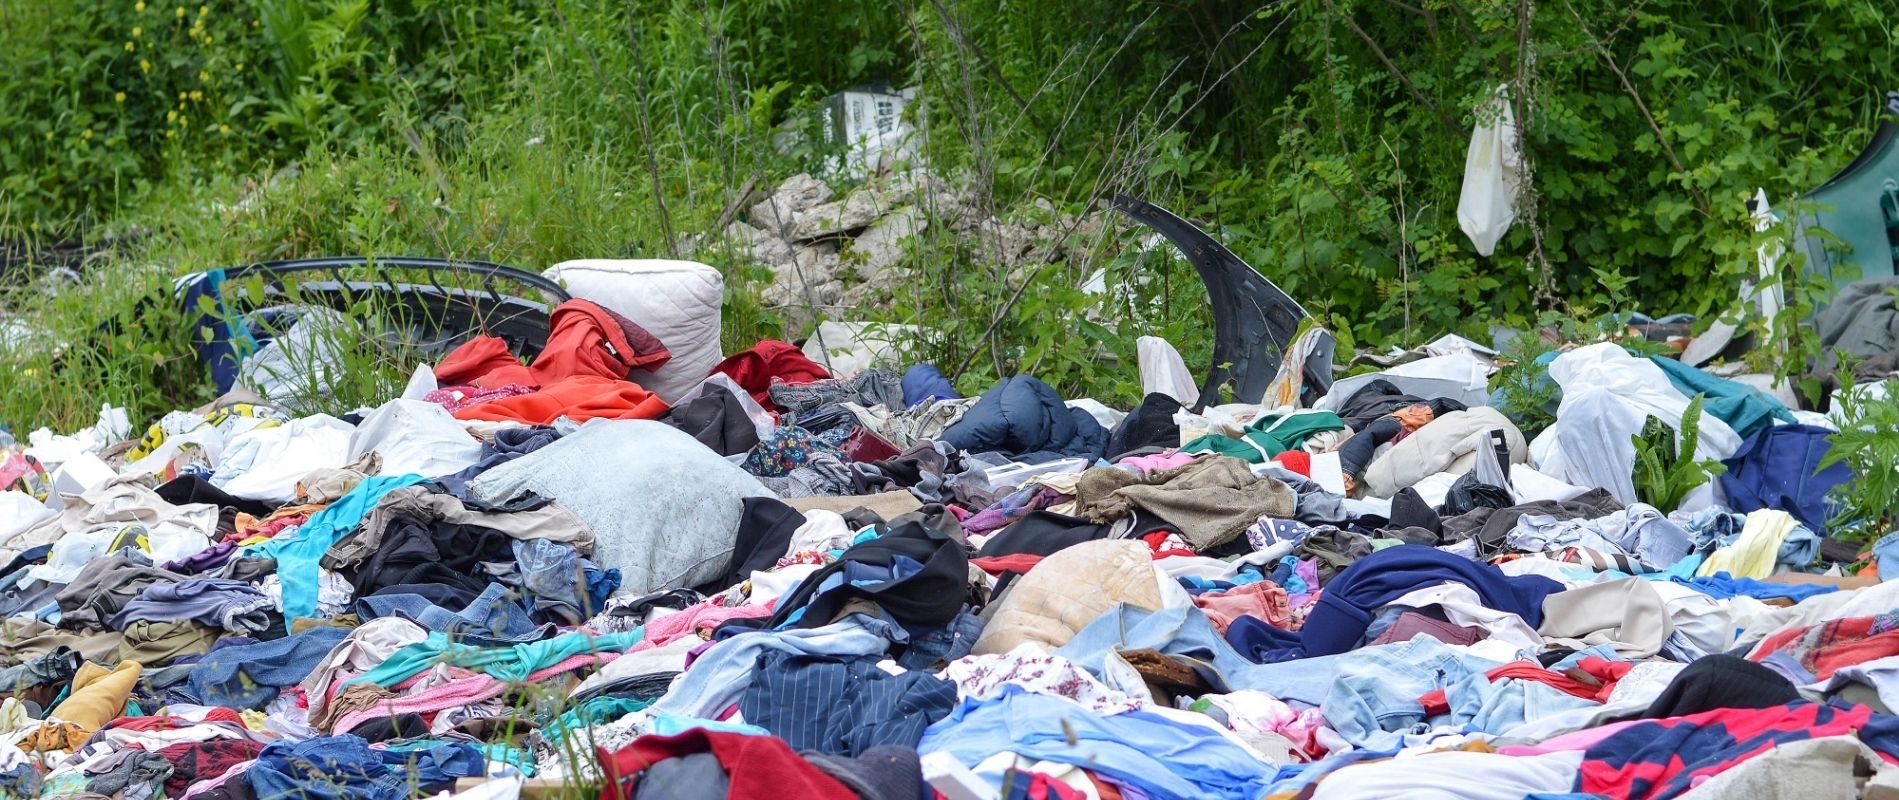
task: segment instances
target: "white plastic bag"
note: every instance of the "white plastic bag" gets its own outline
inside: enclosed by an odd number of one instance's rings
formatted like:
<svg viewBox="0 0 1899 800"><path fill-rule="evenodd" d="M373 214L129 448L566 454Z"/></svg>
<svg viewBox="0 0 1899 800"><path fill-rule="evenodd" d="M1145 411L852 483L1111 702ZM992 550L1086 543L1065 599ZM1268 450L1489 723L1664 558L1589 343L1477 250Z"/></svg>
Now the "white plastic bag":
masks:
<svg viewBox="0 0 1899 800"><path fill-rule="evenodd" d="M1521 178L1521 159L1516 147L1516 122L1510 106L1508 88L1500 85L1487 104L1478 110L1478 122L1467 151L1466 170L1457 213L1460 227L1472 241L1479 255L1489 257L1517 215L1515 201Z"/></svg>

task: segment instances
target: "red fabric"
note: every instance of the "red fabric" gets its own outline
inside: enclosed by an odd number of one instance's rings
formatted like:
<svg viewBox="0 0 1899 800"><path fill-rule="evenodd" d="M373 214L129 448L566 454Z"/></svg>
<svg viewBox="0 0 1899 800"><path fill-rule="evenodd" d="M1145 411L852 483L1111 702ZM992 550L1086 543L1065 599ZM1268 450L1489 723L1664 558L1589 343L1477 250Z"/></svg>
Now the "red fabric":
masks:
<svg viewBox="0 0 1899 800"><path fill-rule="evenodd" d="M1821 680L1827 679L1840 668L1899 654L1899 630L1889 629L1892 622L1889 614L1879 617L1866 617L1835 619L1812 626L1780 631L1768 637L1756 646L1748 658L1758 663L1778 651L1784 651Z"/></svg>
<svg viewBox="0 0 1899 800"><path fill-rule="evenodd" d="M435 368L435 374L439 385L463 385L493 388L505 385L509 382L498 378L504 370L518 370L525 375L526 369L501 338L483 335L472 339L451 351ZM495 380L486 379L490 375L497 375Z"/></svg>
<svg viewBox="0 0 1899 800"><path fill-rule="evenodd" d="M1155 559L1173 556L1192 556L1197 555L1194 551L1177 548L1163 549L1167 538L1176 532L1169 530L1162 530L1144 535L1140 538L1151 550Z"/></svg>
<svg viewBox="0 0 1899 800"><path fill-rule="evenodd" d="M846 440L841 449L847 460L859 463L872 463L897 457L902 454L900 450L883 438L863 427L857 427ZM956 509L961 507L951 503L948 508Z"/></svg>
<svg viewBox="0 0 1899 800"><path fill-rule="evenodd" d="M550 424L563 415L580 423L595 418L616 419L654 419L664 415L670 407L657 396L629 381L589 376L574 376L545 386L534 393L506 398L465 408L451 415L460 420L514 421L536 425Z"/></svg>
<svg viewBox="0 0 1899 800"><path fill-rule="evenodd" d="M1021 553L1002 556L970 559L969 563L988 574L997 575L1006 572L1014 572L1025 574L1045 557L1034 554Z"/></svg>
<svg viewBox="0 0 1899 800"><path fill-rule="evenodd" d="M1447 692L1443 689L1437 689L1418 697L1418 702L1423 708L1426 716L1437 716L1449 713L1450 709L1447 698Z"/></svg>
<svg viewBox="0 0 1899 800"><path fill-rule="evenodd" d="M202 723L185 718L161 714L153 716L120 717L109 722L104 728L129 730L145 732L179 729L195 726ZM226 707L219 706L210 708L205 714L205 722L243 725L242 719L236 711Z"/></svg>
<svg viewBox="0 0 1899 800"><path fill-rule="evenodd" d="M498 389L513 383L537 389L578 375L622 380L634 369L655 370L666 363L672 355L656 337L620 315L589 301L575 299L563 303L550 315L548 340L531 366L523 366L504 341L492 336L478 336L452 351L434 370L440 385L470 385L486 389Z"/></svg>
<svg viewBox="0 0 1899 800"><path fill-rule="evenodd" d="M597 747L598 758L605 778L599 800L631 800L640 771L667 758L711 751L729 775L728 800L785 800L792 798L815 800L858 800L854 792L795 753L781 738L757 736L693 729L674 736L644 735L613 754Z"/></svg>
<svg viewBox="0 0 1899 800"><path fill-rule="evenodd" d="M240 739L224 739L199 742L186 742L170 745L156 752L173 765L173 771L163 784L167 796L178 797L193 783L218 777L235 765L255 760L263 746L250 740Z"/></svg>
<svg viewBox="0 0 1899 800"><path fill-rule="evenodd" d="M1288 470L1306 477L1311 478L1311 459L1310 454L1302 450L1291 450L1280 453L1272 459Z"/></svg>
<svg viewBox="0 0 1899 800"><path fill-rule="evenodd" d="M656 370L669 361L672 356L659 339L625 318L597 304L582 300L570 300L557 308L550 317L550 332L547 344L529 369L541 385L576 376L594 376L623 380L634 369Z"/></svg>
<svg viewBox="0 0 1899 800"><path fill-rule="evenodd" d="M1037 772L1032 774L1031 781L1028 791L1028 796L1037 800L1083 800L1086 796L1078 790L1043 773Z"/></svg>
<svg viewBox="0 0 1899 800"><path fill-rule="evenodd" d="M823 367L805 357L797 347L783 341L763 340L752 348L729 356L713 368L712 372L728 375L767 410L782 411L769 397L768 389L775 380L793 385L811 382L832 377Z"/></svg>
<svg viewBox="0 0 1899 800"><path fill-rule="evenodd" d="M1604 703L1620 680L1633 669L1634 663L1614 661L1592 656L1585 658L1569 671L1560 673L1552 671L1535 662L1526 660L1511 662L1489 670L1484 674L1493 682L1508 678L1539 682L1574 696ZM1449 713L1446 691L1440 688L1419 697L1419 702L1430 715ZM1590 680L1579 679L1578 674Z"/></svg>

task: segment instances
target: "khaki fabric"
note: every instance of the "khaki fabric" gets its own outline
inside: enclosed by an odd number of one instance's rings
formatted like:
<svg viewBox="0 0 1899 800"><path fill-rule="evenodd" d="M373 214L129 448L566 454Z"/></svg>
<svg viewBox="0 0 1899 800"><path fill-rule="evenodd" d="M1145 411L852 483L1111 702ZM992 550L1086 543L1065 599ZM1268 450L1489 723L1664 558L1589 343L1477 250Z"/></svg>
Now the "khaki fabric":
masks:
<svg viewBox="0 0 1899 800"><path fill-rule="evenodd" d="M1178 528L1183 538L1197 551L1231 541L1262 516L1289 518L1295 513L1296 497L1288 485L1273 478L1255 476L1244 461L1228 456L1214 454L1175 468L1155 471L1142 476L1119 468L1094 468L1082 474L1076 485L1076 514L1096 522L1109 523L1143 510Z"/></svg>
<svg viewBox="0 0 1899 800"><path fill-rule="evenodd" d="M1550 646L1561 645L1576 649L1608 643L1621 655L1632 660L1655 656L1674 629L1663 598L1646 579L1631 577L1571 589L1549 595L1542 606L1544 617L1538 631Z"/></svg>
<svg viewBox="0 0 1899 800"><path fill-rule="evenodd" d="M1163 601L1150 550L1141 541L1103 540L1074 545L1040 561L1006 591L972 652L976 654L1002 654L1030 642L1052 649L1067 643L1076 633L1122 602L1146 610L1159 610Z"/></svg>
<svg viewBox="0 0 1899 800"><path fill-rule="evenodd" d="M872 512L886 520L921 509L922 505L910 492L905 490L880 493L875 495L787 498L782 501L801 513L817 510L825 510L840 514L862 508Z"/></svg>
<svg viewBox="0 0 1899 800"><path fill-rule="evenodd" d="M1520 430L1497 410L1487 407L1479 407L1464 411L1450 412L1425 425L1398 442L1368 465L1363 480L1365 491L1371 496L1388 498L1430 476L1442 472L1461 474L1472 470L1478 453L1488 452L1488 431L1498 429L1504 432L1512 463L1528 463L1528 446Z"/></svg>
<svg viewBox="0 0 1899 800"><path fill-rule="evenodd" d="M155 666L163 666L182 656L206 654L222 633L189 620L165 621L138 620L129 624L123 633L123 640L114 653L114 662L132 661Z"/></svg>

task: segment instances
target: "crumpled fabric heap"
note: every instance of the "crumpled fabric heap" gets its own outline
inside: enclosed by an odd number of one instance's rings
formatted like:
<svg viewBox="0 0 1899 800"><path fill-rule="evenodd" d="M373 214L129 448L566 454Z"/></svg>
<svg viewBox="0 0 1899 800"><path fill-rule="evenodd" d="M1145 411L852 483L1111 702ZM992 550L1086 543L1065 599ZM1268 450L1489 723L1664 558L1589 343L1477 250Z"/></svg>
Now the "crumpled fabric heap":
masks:
<svg viewBox="0 0 1899 800"><path fill-rule="evenodd" d="M1779 423L1793 414L1704 375L1595 347L1556 355L1557 424L1538 435L1482 403L1482 359L1435 354L1335 386L1318 410L1242 403L1187 411L1170 395L1149 396L1129 413L1019 375L963 401L934 368L834 378L785 342L736 353L673 409L647 415L636 375L666 352L640 325L582 300L561 307L548 348L525 366L498 339L470 341L432 371L451 388L433 392L422 369L406 395L353 416L294 415L253 403L166 415L137 444L90 433L4 462L32 473L1 505L0 614L0 795L385 800L453 792L469 800L518 800L533 780L596 783L603 800L667 796L870 798L1325 798L1407 796L1682 798L1814 794L1899 781L1899 583L1845 574L1855 558L1810 521L1824 494L1776 484L1774 463L1821 464L1829 438ZM1712 487L1671 509L1621 490L1631 466L1605 437L1641 416L1686 407L1681 386L1719 389L1716 419L1758 429L1756 446L1735 456L1748 494L1727 506ZM33 488L78 474L92 485L62 495Z"/></svg>

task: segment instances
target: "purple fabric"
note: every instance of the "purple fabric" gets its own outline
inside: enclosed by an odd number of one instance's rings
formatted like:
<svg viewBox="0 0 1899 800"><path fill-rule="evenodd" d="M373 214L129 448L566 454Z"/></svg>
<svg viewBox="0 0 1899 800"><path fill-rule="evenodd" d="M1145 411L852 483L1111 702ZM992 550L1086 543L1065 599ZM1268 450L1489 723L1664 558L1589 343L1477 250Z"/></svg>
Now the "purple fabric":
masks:
<svg viewBox="0 0 1899 800"><path fill-rule="evenodd" d="M229 561L236 549L235 542L221 542L188 557L164 563L161 568L166 570L183 574L198 574L221 566Z"/></svg>
<svg viewBox="0 0 1899 800"><path fill-rule="evenodd" d="M1034 511L1044 509L1061 501L1065 496L1053 489L1043 487L1027 487L1005 497L962 522L962 527L966 535L986 535L1001 529Z"/></svg>

